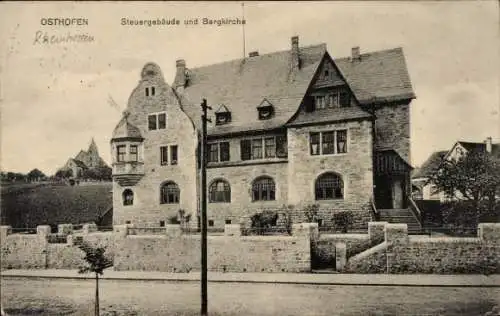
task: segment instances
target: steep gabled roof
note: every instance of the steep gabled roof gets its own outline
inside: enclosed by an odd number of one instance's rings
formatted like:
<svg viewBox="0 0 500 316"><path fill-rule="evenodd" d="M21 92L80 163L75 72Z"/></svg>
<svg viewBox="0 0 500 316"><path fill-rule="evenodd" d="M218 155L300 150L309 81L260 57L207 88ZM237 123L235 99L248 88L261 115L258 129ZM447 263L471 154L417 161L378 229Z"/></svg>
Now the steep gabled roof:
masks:
<svg viewBox="0 0 500 316"><path fill-rule="evenodd" d="M87 169L88 168L85 164L85 163L80 160L76 159L71 159L77 166L83 168L83 169Z"/></svg>
<svg viewBox="0 0 500 316"><path fill-rule="evenodd" d="M343 74L358 100L362 104L374 102L388 102L415 98L402 47L393 49L385 50L361 54L359 60L353 60L349 57L345 58L334 59L336 64Z"/></svg>
<svg viewBox="0 0 500 316"><path fill-rule="evenodd" d="M427 178L432 176L438 169L446 155L447 155L448 151L437 151L433 153L429 156L429 157L422 165L417 172L413 175L412 176L413 179L422 178Z"/></svg>
<svg viewBox="0 0 500 316"><path fill-rule="evenodd" d="M326 44L300 48L301 68L297 71L292 71L291 64L291 50L283 51L196 68L189 70L189 83L182 94L189 102L182 102L184 111L190 116L197 126L199 125L200 108L199 104L204 97L210 105L225 104L232 111L232 123L220 126L209 125L208 132L213 135L253 130L264 130L282 127L297 109L326 50ZM274 117L268 120L258 120L258 113L257 108L265 97L274 107Z"/></svg>
<svg viewBox="0 0 500 316"><path fill-rule="evenodd" d="M184 110L192 120L196 127L200 127L200 102L206 98L209 105L216 106L223 104L232 110L232 123L216 126L212 123L208 128L209 135L219 135L249 131L269 130L283 127L296 113L307 90L321 62L327 53L325 44L304 47L300 47L301 70L292 71L291 62L292 55L291 50L283 51L196 68L189 69L189 83L178 96ZM362 104L413 99L415 95L412 88L402 49L397 48L388 50L361 54L360 59L352 60L347 57L333 60L348 83L358 101ZM336 111L318 119L313 113L304 118L304 125L317 120L336 120L363 118L369 114L357 108ZM268 120L259 120L256 108L265 97L274 107L274 117Z"/></svg>

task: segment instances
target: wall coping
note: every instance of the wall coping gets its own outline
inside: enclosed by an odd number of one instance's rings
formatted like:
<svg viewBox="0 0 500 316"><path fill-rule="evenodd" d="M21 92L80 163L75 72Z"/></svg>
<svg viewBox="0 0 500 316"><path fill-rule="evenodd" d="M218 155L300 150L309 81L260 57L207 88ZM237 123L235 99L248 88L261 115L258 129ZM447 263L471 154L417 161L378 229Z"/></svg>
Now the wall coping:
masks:
<svg viewBox="0 0 500 316"><path fill-rule="evenodd" d="M348 234L321 234L319 238L321 240L326 240L345 239L366 240L370 239L368 234L352 234L346 233Z"/></svg>

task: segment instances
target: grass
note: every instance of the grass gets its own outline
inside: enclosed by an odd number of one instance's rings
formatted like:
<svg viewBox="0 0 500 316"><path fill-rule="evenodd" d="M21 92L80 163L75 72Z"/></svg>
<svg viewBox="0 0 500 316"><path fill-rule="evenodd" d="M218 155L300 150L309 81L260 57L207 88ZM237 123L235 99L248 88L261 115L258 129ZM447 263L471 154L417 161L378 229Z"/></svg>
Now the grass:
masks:
<svg viewBox="0 0 500 316"><path fill-rule="evenodd" d="M53 226L64 223L71 223L75 224L96 221L99 215L103 214L112 207L111 183L105 182L103 183L74 186L54 183L20 184L2 185L1 190L1 208L2 214L1 219L2 225L9 225L15 228L28 227L34 227L45 224Z"/></svg>

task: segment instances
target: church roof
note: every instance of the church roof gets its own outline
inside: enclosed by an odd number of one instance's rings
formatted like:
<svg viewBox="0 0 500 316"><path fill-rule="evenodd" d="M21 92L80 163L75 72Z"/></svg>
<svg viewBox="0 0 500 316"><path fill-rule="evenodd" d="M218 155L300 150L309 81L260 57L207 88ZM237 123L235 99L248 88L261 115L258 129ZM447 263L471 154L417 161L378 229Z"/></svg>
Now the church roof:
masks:
<svg viewBox="0 0 500 316"><path fill-rule="evenodd" d="M292 70L291 63L292 54L290 50L282 51L195 68L189 69L189 83L179 95L184 110L193 121L196 126L200 127L200 103L204 97L215 111L223 105L232 111L232 123L217 126L213 123L208 126L208 135L219 135L249 131L267 130L283 127L296 113L306 93L321 62L327 53L326 44L300 47L300 70ZM350 86L357 100L362 104L382 101L386 102L411 99L415 98L408 73L402 48L385 50L361 54L360 59L341 58L334 61ZM364 111L355 107L344 110L334 111L325 117L318 118L313 114L304 118L306 125L309 121L354 119L370 116ZM274 115L271 119L259 120L257 108L265 99L274 107Z"/></svg>
<svg viewBox="0 0 500 316"><path fill-rule="evenodd" d="M132 124L128 121L128 113L124 113L123 117L122 118L113 131L112 140L125 139L133 139L142 140L143 138L139 128Z"/></svg>

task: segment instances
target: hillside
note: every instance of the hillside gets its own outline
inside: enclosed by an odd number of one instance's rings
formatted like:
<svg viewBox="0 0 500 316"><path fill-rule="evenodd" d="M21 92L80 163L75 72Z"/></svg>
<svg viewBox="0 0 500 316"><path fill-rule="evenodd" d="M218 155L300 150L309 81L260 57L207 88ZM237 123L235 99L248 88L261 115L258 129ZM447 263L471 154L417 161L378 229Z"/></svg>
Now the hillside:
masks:
<svg viewBox="0 0 500 316"><path fill-rule="evenodd" d="M1 221L1 225L10 225L15 228L28 227L33 227L44 224L55 226L62 223L68 223L79 224L89 222L95 222L109 210L112 209L112 186L110 182L96 183L75 186L70 186L62 184L43 183L35 184L24 184L2 185L0 205ZM106 214L99 224L103 226L112 226L112 211Z"/></svg>

